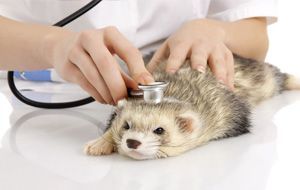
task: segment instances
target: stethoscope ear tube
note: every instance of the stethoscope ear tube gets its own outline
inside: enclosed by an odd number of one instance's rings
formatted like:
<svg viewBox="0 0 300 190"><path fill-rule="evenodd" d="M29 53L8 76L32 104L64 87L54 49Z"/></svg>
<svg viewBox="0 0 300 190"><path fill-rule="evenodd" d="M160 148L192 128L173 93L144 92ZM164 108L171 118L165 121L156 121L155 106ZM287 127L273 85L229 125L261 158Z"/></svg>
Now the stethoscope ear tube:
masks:
<svg viewBox="0 0 300 190"><path fill-rule="evenodd" d="M40 102L32 100L22 95L16 87L14 81L14 71L8 71L7 77L8 81L8 84L11 91L20 101L26 104L34 107L50 109L59 109L75 107L81 106L92 102L95 101L92 97L85 98L77 101L68 102L56 103L52 103ZM101 2L103 0L93 0L87 4L86 5L75 12L56 23L53 26L63 27L64 26L81 16Z"/></svg>
<svg viewBox="0 0 300 190"><path fill-rule="evenodd" d="M90 97L76 101L69 102L55 103L40 102L32 100L22 95L15 85L14 80L14 73L13 71L9 71L8 74L8 84L11 91L20 101L28 105L39 108L52 109L60 109L76 107L84 105L92 102L95 101L92 97Z"/></svg>

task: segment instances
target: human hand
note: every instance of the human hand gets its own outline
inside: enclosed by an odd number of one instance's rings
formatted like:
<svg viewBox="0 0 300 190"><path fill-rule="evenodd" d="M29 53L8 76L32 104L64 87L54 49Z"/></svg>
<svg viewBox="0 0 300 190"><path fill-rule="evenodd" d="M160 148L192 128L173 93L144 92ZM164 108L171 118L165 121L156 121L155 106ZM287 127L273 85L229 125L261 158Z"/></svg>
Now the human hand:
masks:
<svg viewBox="0 0 300 190"><path fill-rule="evenodd" d="M226 85L233 90L234 62L232 53L226 46L226 35L220 24L216 24L216 21L203 19L190 21L185 24L175 33L166 40L156 52L147 67L151 73L154 70L155 66L163 60L167 60L166 71L170 73L175 73L180 67L186 59L190 59L192 68L204 73L208 65L213 73L220 82Z"/></svg>
<svg viewBox="0 0 300 190"><path fill-rule="evenodd" d="M53 66L61 77L65 80L70 82L77 83L83 89L89 93L93 98L102 103L115 104L121 99L127 96L127 87L135 89L137 87L137 83L146 84L154 81L151 75L145 68L141 53L114 27L107 27L102 29L85 31L78 33L67 31L55 35L51 35L47 37L49 59ZM131 77L122 71L113 55L118 55L127 65Z"/></svg>

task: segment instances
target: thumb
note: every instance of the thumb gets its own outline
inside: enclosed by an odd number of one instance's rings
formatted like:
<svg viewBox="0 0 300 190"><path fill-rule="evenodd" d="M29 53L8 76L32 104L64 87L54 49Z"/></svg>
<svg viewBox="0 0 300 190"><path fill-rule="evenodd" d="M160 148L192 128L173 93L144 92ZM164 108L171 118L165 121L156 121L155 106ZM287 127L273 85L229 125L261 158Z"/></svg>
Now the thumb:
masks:
<svg viewBox="0 0 300 190"><path fill-rule="evenodd" d="M166 41L165 43L163 43L155 53L149 63L148 62L147 68L151 73L155 70L156 66L164 59L166 59L167 50L168 50Z"/></svg>

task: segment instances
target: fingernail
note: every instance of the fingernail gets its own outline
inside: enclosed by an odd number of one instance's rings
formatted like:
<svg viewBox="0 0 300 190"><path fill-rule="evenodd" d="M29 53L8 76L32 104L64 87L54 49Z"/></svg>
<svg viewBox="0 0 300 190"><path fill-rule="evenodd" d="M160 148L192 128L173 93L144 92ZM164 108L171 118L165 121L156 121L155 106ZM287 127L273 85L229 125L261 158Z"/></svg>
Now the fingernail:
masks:
<svg viewBox="0 0 300 190"><path fill-rule="evenodd" d="M232 91L236 90L235 89L234 84L230 84L232 85L230 86Z"/></svg>
<svg viewBox="0 0 300 190"><path fill-rule="evenodd" d="M144 81L148 84L149 83L153 83L154 81L153 77L152 77L148 75L144 75L143 77Z"/></svg>
<svg viewBox="0 0 300 190"><path fill-rule="evenodd" d="M141 83L141 85L145 85L145 84L153 82L155 80L150 76L148 75L150 74L144 73L139 75L137 75L139 76L135 78L135 80L139 86Z"/></svg>
<svg viewBox="0 0 300 190"><path fill-rule="evenodd" d="M205 73L205 67L202 65L197 65L196 68L196 70L202 73Z"/></svg>
<svg viewBox="0 0 300 190"><path fill-rule="evenodd" d="M234 79L230 78L229 81L229 85L231 90L234 91L235 90L234 83Z"/></svg>
<svg viewBox="0 0 300 190"><path fill-rule="evenodd" d="M167 69L167 71L165 72L172 74L176 73L176 69Z"/></svg>
<svg viewBox="0 0 300 190"><path fill-rule="evenodd" d="M218 81L223 84L225 84L225 80L223 79L219 79Z"/></svg>

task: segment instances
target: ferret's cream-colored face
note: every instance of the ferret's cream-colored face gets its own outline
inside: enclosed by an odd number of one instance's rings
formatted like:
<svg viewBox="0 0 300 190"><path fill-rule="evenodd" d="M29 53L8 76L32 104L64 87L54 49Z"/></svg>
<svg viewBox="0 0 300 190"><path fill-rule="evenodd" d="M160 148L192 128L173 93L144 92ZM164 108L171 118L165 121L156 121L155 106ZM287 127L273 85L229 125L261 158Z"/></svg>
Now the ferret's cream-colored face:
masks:
<svg viewBox="0 0 300 190"><path fill-rule="evenodd" d="M180 154L176 152L178 148L185 144L196 135L195 130L195 125L199 125L199 122L194 113L188 111L182 112L182 110L177 107L173 109L173 105L147 105L145 104L141 105L137 103L129 102L122 106L120 113L118 113L112 124L112 130L113 138L116 144L119 153L135 159L146 159L161 158Z"/></svg>

